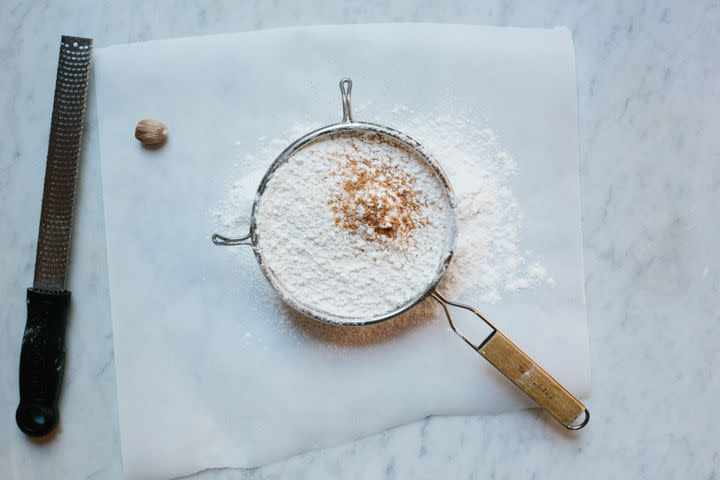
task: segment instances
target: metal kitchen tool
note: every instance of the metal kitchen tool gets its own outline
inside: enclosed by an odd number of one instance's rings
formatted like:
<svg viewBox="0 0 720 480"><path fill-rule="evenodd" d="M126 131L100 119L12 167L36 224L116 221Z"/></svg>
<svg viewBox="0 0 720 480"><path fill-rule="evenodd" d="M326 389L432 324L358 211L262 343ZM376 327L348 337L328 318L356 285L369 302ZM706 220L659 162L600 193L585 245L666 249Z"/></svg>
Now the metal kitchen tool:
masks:
<svg viewBox="0 0 720 480"><path fill-rule="evenodd" d="M361 326L387 321L409 310L427 297L431 297L441 304L452 330L469 345L555 418L560 424L573 431L585 426L589 420L589 411L583 404L543 369L484 316L472 307L448 300L436 288L448 268L453 252L456 230L454 195L450 183L439 164L419 143L401 132L382 125L354 121L351 110L351 79L343 79L340 83L343 107L343 117L341 122L311 132L292 143L279 155L268 169L258 187L252 209L249 234L240 238L229 238L215 233L211 241L220 246L247 245L252 247L262 271L273 287L284 301L298 311L318 321L341 326ZM265 261L256 236L256 218L261 199L268 182L276 170L301 148L319 139L344 132L374 132L398 141L417 153L432 169L444 189L451 212L444 248L446 253L438 265L433 280L406 303L385 314L366 318L349 318L322 311L303 303L285 290ZM491 328L491 333L480 342L474 342L457 329L450 312L450 306L471 311Z"/></svg>
<svg viewBox="0 0 720 480"><path fill-rule="evenodd" d="M58 401L64 368L65 346L65 330L71 293L64 288L68 259L76 181L85 110L88 77L93 40L62 35L60 47L43 195L33 287L27 290L28 315L23 337L20 359L19 378L20 401L16 413L16 422L21 431L31 436L42 436L51 432L59 422Z"/></svg>

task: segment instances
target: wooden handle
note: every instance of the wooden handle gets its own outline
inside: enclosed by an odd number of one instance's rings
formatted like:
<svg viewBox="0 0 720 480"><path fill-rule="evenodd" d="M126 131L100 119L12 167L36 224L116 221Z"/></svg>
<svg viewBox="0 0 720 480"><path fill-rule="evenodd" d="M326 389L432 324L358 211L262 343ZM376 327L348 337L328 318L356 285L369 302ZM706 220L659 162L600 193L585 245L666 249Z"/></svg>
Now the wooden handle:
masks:
<svg viewBox="0 0 720 480"><path fill-rule="evenodd" d="M589 419L589 413L584 405L532 359L519 347L500 331L496 331L479 347L478 352L516 385L546 410L558 421L567 428L572 429L582 428ZM579 418L584 415L584 419Z"/></svg>

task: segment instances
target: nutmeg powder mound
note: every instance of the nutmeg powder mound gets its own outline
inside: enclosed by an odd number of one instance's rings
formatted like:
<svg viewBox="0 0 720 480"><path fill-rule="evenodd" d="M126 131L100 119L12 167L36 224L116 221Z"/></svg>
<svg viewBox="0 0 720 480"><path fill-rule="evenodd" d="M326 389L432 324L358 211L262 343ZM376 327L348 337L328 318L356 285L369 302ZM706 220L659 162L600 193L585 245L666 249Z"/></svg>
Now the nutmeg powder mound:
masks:
<svg viewBox="0 0 720 480"><path fill-rule="evenodd" d="M352 234L360 234L367 238L382 241L397 239L404 243L410 242L414 230L427 224L427 217L423 214L422 207L426 206L415 189L415 179L402 169L379 163L377 158L363 159L349 158L342 171L333 174L345 176L340 189L332 193L328 203L335 214L334 225L344 227Z"/></svg>

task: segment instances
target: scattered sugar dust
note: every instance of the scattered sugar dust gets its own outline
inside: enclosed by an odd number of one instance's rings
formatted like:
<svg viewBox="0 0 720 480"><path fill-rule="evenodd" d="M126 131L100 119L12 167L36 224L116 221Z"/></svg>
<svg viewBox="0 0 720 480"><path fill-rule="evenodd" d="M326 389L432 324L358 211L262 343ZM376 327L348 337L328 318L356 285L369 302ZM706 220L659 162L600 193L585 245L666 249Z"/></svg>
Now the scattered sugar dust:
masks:
<svg viewBox="0 0 720 480"><path fill-rule="evenodd" d="M293 141L318 128L318 124L302 123L294 124L289 130L281 132L281 136L277 138L260 137L258 140L259 148L256 153L248 153L246 146L241 142L235 142L238 149L237 157L241 165L241 176L229 184L227 196L218 209L211 212L219 225L227 235L234 235L241 236L248 233L251 210L257 188L267 169L279 154Z"/></svg>
<svg viewBox="0 0 720 480"><path fill-rule="evenodd" d="M529 251L521 252L519 244L519 235L522 224L521 208L509 184L519 171L518 164L511 154L503 150L495 132L482 122L464 115L461 108L446 107L422 116L406 106L396 105L392 111L398 118L397 127L420 142L435 158L444 169L455 192L458 232L454 257L449 269L440 286L441 291L458 296L471 293L474 301L493 303L500 301L505 293L516 293L526 289L543 285L554 287L555 281Z"/></svg>

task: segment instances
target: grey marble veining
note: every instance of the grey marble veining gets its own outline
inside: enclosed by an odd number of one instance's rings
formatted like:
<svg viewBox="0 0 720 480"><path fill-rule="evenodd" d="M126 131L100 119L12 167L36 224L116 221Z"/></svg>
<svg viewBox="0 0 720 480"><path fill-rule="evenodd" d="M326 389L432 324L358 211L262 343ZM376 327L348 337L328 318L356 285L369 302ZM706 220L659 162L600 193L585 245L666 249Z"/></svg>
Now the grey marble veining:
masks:
<svg viewBox="0 0 720 480"><path fill-rule="evenodd" d="M587 297L594 392L588 403L594 415L588 428L577 434L566 433L537 411L478 418L433 418L331 449L312 452L255 470L210 470L194 477L204 479L336 478L720 478L720 423L713 410L720 397L720 379L714 368L720 361L720 256L714 248L720 229L715 206L720 199L720 141L716 131L720 121L720 53L720 3L708 0L693 2L538 2L367 2L246 2L239 6L230 1L110 2L27 2L7 0L0 5L0 247L0 364L5 372L0 377L0 478L43 478L113 479L122 477L109 310L98 154L89 137L81 168L69 288L74 291L74 309L68 333L67 375L62 394L62 430L48 442L26 440L13 424L17 398L17 363L25 318L24 291L31 284L59 34L92 35L97 45L295 25L403 21L428 21L520 26L570 26L576 47L580 119L581 177Z"/></svg>

